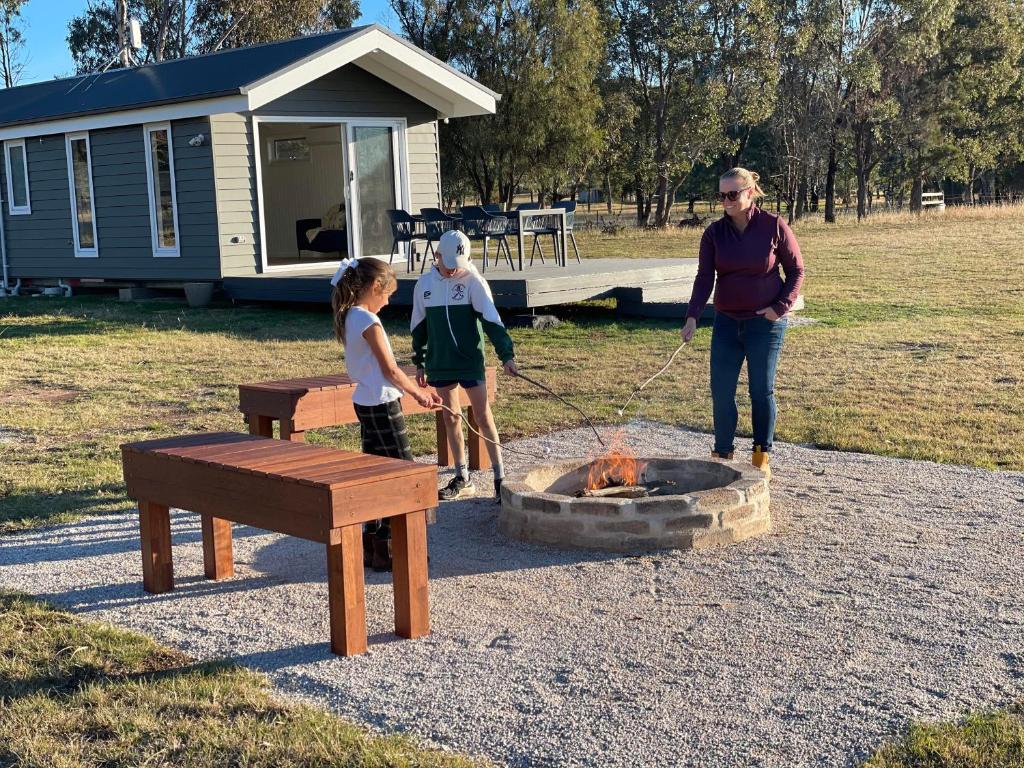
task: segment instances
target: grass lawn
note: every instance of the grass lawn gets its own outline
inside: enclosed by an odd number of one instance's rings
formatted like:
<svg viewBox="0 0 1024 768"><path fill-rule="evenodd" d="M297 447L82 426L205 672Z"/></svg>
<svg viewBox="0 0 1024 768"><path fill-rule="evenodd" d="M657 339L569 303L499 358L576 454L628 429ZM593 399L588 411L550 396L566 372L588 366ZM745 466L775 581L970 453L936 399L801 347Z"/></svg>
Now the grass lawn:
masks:
<svg viewBox="0 0 1024 768"><path fill-rule="evenodd" d="M796 228L807 263L806 315L819 322L790 330L776 388L780 404L779 439L828 447L1005 469L1024 470L1024 406L1020 397L1024 332L1024 208L960 210L919 218L879 215L866 225L807 223ZM191 431L242 430L236 387L239 382L319 374L342 369L327 308L222 307L191 310L178 300L120 304L106 296L69 299L14 298L0 301L0 533L126 508L118 447L121 442ZM273 709L257 678L235 670L191 667L138 638L82 624L30 603L6 597L0 611L0 685L5 706L0 709L0 766L5 765L6 728L18 729L24 765L43 765L50 733L73 734L69 762L90 745L91 733L117 731L123 751L144 742L150 709L169 706L177 724L210 722L209 749L234 737L215 728L235 717L258 739L269 723L290 723L273 737L327 743L305 710ZM570 397L599 420L611 424L631 388L659 368L678 343L677 323L617 319L608 302L560 309L564 324L550 331L513 331L523 369ZM704 430L712 428L707 363L710 329L703 326L693 344L628 413ZM501 378L496 418L505 437L533 435L577 424L578 416L524 382ZM699 233L680 230L579 236L586 256L694 256ZM407 310L386 312L385 320L399 359L408 356ZM989 765L985 762L929 762L893 747L874 766ZM995 723L1009 736L1021 723L1015 710L969 722L963 739ZM416 452L433 451L434 429L431 417L409 419ZM312 439L357 450L356 431L349 428L319 432ZM173 741L177 726L168 727L153 752L192 748ZM48 640L50 625L97 640ZM46 629L14 657L2 650L31 636L37 623ZM919 732L933 741L946 738L940 730Z"/></svg>
<svg viewBox="0 0 1024 768"><path fill-rule="evenodd" d="M420 749L404 738L374 736L314 707L285 704L273 698L264 676L227 664L193 664L179 653L160 646L142 635L82 620L38 602L0 591L0 765L24 768L84 768L88 766L186 766L196 768L235 766L278 768L365 766L400 766L465 768L478 764L458 756Z"/></svg>

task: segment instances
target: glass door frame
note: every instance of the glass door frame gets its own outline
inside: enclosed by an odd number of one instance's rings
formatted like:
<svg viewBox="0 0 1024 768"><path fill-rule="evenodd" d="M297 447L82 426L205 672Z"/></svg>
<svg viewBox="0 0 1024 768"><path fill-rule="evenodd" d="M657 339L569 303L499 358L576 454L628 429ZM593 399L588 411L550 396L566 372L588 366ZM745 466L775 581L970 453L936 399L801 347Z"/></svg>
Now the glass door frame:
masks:
<svg viewBox="0 0 1024 768"><path fill-rule="evenodd" d="M391 118L354 118L345 121L346 158L348 169L346 173L349 186L346 192L346 199L349 204L348 215L353 236L350 241L351 252L361 258L365 255L381 258L388 258L390 253L374 254L363 254L361 225L361 213L358 184L355 177L357 165L354 129L360 127L377 127L392 128L392 150L395 164L394 173L396 207L409 210L410 204L410 196L407 172L408 168L406 150L406 120ZM407 256L401 245L397 254L404 260Z"/></svg>
<svg viewBox="0 0 1024 768"><path fill-rule="evenodd" d="M326 267L336 268L339 263L338 259L298 264L274 265L268 264L263 184L262 162L263 147L259 126L264 123L310 123L337 124L341 132L344 184L349 253L361 258L360 220L358 214L358 190L355 184L354 145L351 132L353 126L390 127L394 129L396 198L401 208L410 209L410 193L407 139L407 120L403 117L378 118L331 116L276 115L272 116L252 115L253 148L259 234L260 273L283 271L323 271ZM399 254L404 260L406 255L400 250Z"/></svg>

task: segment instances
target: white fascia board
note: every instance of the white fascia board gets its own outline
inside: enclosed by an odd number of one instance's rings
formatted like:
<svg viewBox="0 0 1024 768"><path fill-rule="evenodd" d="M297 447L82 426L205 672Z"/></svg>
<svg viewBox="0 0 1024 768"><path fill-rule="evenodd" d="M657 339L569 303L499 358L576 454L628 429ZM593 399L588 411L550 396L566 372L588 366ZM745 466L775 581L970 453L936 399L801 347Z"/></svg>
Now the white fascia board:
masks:
<svg viewBox="0 0 1024 768"><path fill-rule="evenodd" d="M244 95L182 102L159 106L25 124L0 129L0 140L64 133L70 133L131 125L193 118L223 113L244 112L248 107L248 100Z"/></svg>
<svg viewBox="0 0 1024 768"><path fill-rule="evenodd" d="M375 27L371 27L356 35L342 40L333 46L243 88L249 99L249 110L255 110L350 63L362 66L364 61L370 62L364 68L373 74L373 68L387 62L388 80L411 95L431 105L451 106L450 113L440 110L443 116L463 116L495 113L498 96L480 84L455 72L434 58Z"/></svg>

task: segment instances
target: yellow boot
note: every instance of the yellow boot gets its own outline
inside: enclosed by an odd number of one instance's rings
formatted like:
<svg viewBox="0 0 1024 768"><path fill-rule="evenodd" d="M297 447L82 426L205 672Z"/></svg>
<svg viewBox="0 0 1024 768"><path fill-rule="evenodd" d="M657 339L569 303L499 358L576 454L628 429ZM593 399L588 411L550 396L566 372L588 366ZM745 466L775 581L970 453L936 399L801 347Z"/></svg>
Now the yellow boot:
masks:
<svg viewBox="0 0 1024 768"><path fill-rule="evenodd" d="M764 473L767 480L771 480L771 469L769 465L769 453L761 449L761 447L754 445L751 461L752 465Z"/></svg>
<svg viewBox="0 0 1024 768"><path fill-rule="evenodd" d="M724 454L714 451L712 451L711 454L713 458L723 459L727 460L731 460L734 458L734 454L735 453L731 452Z"/></svg>

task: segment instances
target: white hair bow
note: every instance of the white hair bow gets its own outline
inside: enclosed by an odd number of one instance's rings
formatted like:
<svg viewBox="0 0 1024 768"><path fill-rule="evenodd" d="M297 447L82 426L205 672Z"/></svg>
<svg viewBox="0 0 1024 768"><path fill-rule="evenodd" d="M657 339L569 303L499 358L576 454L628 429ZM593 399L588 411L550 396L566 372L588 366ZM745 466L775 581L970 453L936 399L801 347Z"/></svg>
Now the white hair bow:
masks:
<svg viewBox="0 0 1024 768"><path fill-rule="evenodd" d="M356 268L359 263L357 258L352 257L350 258L346 258L341 261L340 265L331 280L331 285L336 286L340 281L345 271L350 268Z"/></svg>

